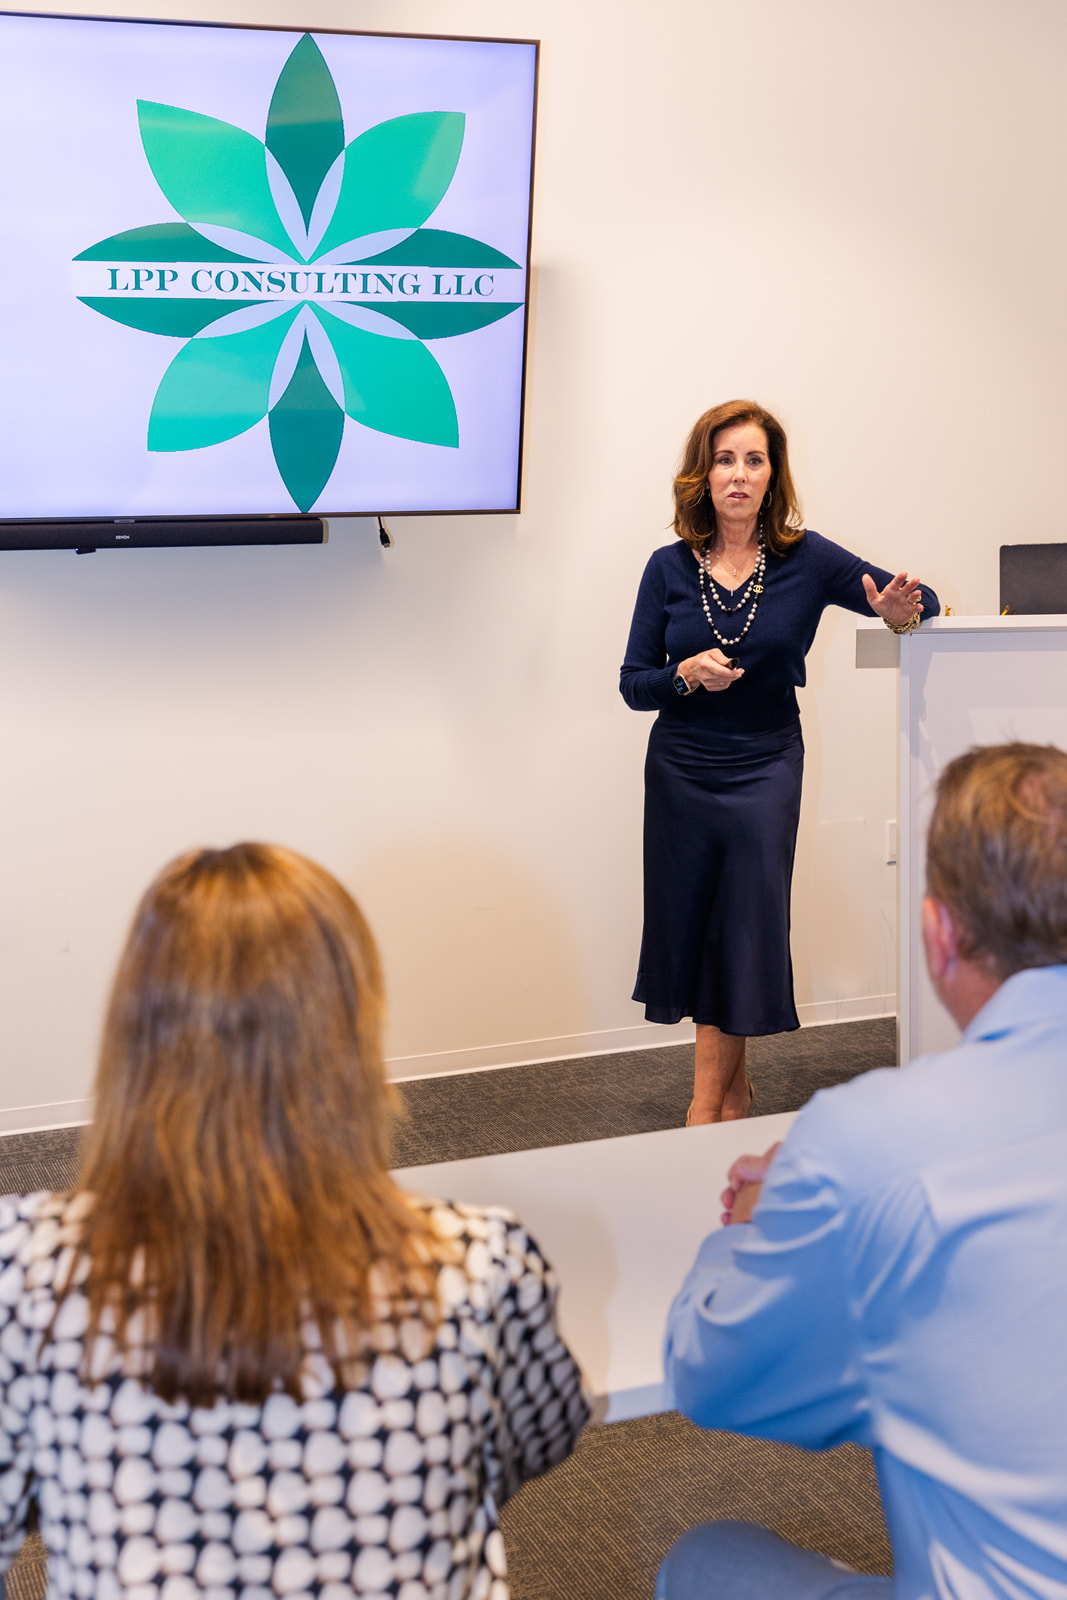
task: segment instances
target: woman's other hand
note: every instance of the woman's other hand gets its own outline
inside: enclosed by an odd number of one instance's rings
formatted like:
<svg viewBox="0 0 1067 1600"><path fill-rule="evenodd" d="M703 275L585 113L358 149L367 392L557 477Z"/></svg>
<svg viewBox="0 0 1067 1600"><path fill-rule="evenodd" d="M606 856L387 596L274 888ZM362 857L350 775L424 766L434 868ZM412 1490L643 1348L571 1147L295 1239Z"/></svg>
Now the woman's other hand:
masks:
<svg viewBox="0 0 1067 1600"><path fill-rule="evenodd" d="M872 610L885 621L900 627L910 622L915 615L922 612L921 585L918 579L909 581L906 571L897 574L880 593L873 578L868 574L862 574L862 583Z"/></svg>
<svg viewBox="0 0 1067 1600"><path fill-rule="evenodd" d="M731 1167L728 1174L728 1186L720 1196L724 1209L721 1220L724 1225L738 1224L749 1221L760 1197L763 1179L780 1144L776 1143L762 1155L742 1155Z"/></svg>
<svg viewBox="0 0 1067 1600"><path fill-rule="evenodd" d="M677 670L687 683L715 692L727 689L745 673L743 668L731 668L728 664L729 658L720 650L715 648L683 661Z"/></svg>

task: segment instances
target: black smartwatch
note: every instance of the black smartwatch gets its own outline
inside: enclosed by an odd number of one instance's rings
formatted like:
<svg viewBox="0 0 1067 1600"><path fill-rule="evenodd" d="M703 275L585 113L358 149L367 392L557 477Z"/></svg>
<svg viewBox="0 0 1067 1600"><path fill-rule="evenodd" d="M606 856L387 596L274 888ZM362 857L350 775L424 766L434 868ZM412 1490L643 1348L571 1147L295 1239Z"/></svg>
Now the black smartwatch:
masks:
<svg viewBox="0 0 1067 1600"><path fill-rule="evenodd" d="M694 686L687 682L679 671L672 679L672 687L679 696L686 696L693 692Z"/></svg>

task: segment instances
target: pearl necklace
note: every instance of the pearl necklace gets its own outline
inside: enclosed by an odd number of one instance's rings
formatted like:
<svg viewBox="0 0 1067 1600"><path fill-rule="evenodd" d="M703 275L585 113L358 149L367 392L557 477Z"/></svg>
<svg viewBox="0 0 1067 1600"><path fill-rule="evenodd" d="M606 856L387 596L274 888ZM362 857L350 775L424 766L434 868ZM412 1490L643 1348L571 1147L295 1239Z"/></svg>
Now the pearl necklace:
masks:
<svg viewBox="0 0 1067 1600"><path fill-rule="evenodd" d="M711 630L720 645L727 653L743 639L752 625L764 587L763 581L766 563L766 548L760 531L757 555L755 566L739 602L731 608L725 605L711 575L712 561L709 553L698 555L699 579L702 605ZM707 592L708 587L719 610L726 616L734 616L751 600L751 610L739 634L731 639L725 638L719 630L712 615Z"/></svg>

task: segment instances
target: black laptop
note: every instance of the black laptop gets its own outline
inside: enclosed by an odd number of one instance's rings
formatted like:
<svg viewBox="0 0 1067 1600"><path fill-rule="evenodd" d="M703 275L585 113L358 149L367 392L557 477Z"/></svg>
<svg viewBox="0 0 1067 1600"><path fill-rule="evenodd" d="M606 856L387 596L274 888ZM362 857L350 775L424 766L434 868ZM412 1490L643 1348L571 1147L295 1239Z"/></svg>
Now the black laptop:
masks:
<svg viewBox="0 0 1067 1600"><path fill-rule="evenodd" d="M1001 615L1067 614L1067 544L1061 543L1003 545L1000 549L1000 611Z"/></svg>

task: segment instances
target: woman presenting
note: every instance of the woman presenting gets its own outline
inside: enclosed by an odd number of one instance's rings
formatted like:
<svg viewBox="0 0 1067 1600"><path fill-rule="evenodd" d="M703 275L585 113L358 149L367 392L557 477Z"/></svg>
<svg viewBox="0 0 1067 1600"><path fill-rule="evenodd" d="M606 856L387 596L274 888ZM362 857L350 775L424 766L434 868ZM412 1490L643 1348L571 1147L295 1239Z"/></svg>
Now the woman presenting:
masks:
<svg viewBox="0 0 1067 1600"><path fill-rule="evenodd" d="M779 421L753 401L730 401L703 414L690 432L675 485L675 531L682 542L655 550L641 581L621 677L621 691L631 709L659 711L651 730L645 769L644 928L635 999L644 1002L647 1020L669 1024L691 1016L696 1024L695 1081L687 1125L746 1117L754 1095L744 1065L746 1038L797 1029L789 943L791 880L799 815L803 757L796 688L805 682L805 660L824 608L831 603L864 615L874 612L895 632L907 632L941 608L934 592L902 573L893 576L804 527L789 469L786 436Z"/></svg>

